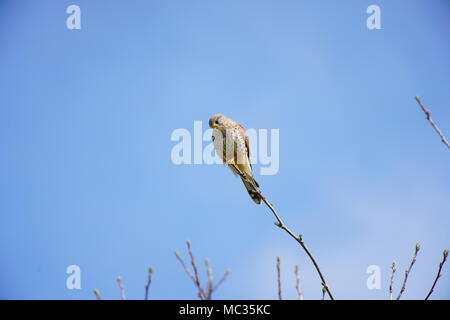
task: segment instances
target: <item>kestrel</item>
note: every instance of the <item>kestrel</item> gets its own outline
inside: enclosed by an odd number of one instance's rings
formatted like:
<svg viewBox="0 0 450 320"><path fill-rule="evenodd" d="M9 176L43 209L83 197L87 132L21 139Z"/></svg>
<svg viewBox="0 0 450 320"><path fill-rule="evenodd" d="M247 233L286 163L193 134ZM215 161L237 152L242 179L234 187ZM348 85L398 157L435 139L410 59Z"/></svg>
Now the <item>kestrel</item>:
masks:
<svg viewBox="0 0 450 320"><path fill-rule="evenodd" d="M221 114L214 114L209 121L209 126L213 129L212 138L216 152L228 166L235 175L238 175L239 173L234 166L237 166L241 172L245 174L248 179L253 181L255 186L259 187L258 183L254 180L250 160L250 155L249 140L246 134L244 127L237 122ZM241 177L242 180L250 196L255 203L260 204L262 200L260 196L253 188L250 184Z"/></svg>

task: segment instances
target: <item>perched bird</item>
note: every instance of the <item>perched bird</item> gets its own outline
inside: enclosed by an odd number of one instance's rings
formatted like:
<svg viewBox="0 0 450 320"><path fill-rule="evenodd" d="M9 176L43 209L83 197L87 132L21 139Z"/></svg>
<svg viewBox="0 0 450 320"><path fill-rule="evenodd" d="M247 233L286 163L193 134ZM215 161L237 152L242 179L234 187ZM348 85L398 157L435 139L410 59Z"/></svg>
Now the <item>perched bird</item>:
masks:
<svg viewBox="0 0 450 320"><path fill-rule="evenodd" d="M209 121L209 126L213 128L212 139L217 153L228 166L234 174L238 175L239 173L234 166L236 166L241 172L245 174L248 179L252 181L256 187L259 187L258 183L254 180L250 160L250 155L249 140L242 125L222 114L214 114ZM260 204L262 200L260 196L253 188L250 184L241 177L242 180L250 196L255 203Z"/></svg>

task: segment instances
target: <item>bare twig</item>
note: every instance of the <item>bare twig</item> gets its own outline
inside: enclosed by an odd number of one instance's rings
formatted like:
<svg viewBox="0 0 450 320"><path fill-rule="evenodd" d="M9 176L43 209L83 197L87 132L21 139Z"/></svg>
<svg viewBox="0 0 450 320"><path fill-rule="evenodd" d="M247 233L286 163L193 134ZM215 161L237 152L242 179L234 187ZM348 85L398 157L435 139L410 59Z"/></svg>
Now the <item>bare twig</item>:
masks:
<svg viewBox="0 0 450 320"><path fill-rule="evenodd" d="M100 291L98 289L94 289L94 293L96 297L97 300L102 300L100 295Z"/></svg>
<svg viewBox="0 0 450 320"><path fill-rule="evenodd" d="M194 254L193 254L190 241L187 241L188 252L191 259L191 264L194 271L191 271L186 264L177 250L175 253L176 257L181 264L188 276L192 279L198 290L198 297L202 300L209 300L212 298L212 294L226 279L231 271L230 269L227 269L223 276L215 286L213 280L213 274L211 266L208 259L205 260L205 263L207 275L207 287L205 291L201 284L197 266L195 260Z"/></svg>
<svg viewBox="0 0 450 320"><path fill-rule="evenodd" d="M433 293L435 286L437 282L441 276L441 271L447 259L449 251L450 250L446 249L443 252L443 260L440 262L438 271L437 275L429 292L425 299L426 300L428 300L432 293Z"/></svg>
<svg viewBox="0 0 450 320"><path fill-rule="evenodd" d="M390 294L390 300L393 300L393 288L394 278L396 270L396 264L397 263L393 262L391 267L392 271L391 277L390 280L389 292Z"/></svg>
<svg viewBox="0 0 450 320"><path fill-rule="evenodd" d="M415 96L415 99L425 114L428 121L434 129L439 136L442 142L449 148L450 148L450 144L446 138L443 133L437 125L436 125L431 117L431 113L430 110L425 107L418 96Z"/></svg>
<svg viewBox="0 0 450 320"><path fill-rule="evenodd" d="M213 292L217 290L217 289L226 279L231 272L231 269L227 269L222 277L217 283L217 284L213 286Z"/></svg>
<svg viewBox="0 0 450 320"><path fill-rule="evenodd" d="M397 300L400 300L401 297L406 288L406 284L408 279L408 277L413 266L416 261L417 255L420 250L420 243L416 243L414 255L409 267L405 272L405 277L400 291L398 297L397 295Z"/></svg>
<svg viewBox="0 0 450 320"><path fill-rule="evenodd" d="M287 232L289 235L297 241L306 253L312 262L321 280L321 283L323 287L328 294L331 299L335 300L318 264L316 260L304 242L301 235L298 236L293 233L285 224L273 206L263 195L259 188L255 185L253 180L249 179L236 165L230 164L247 183L252 186L253 190L258 194L266 205L271 211L275 217L277 221L275 225Z"/></svg>
<svg viewBox="0 0 450 320"><path fill-rule="evenodd" d="M282 300L282 292L281 275L281 267L280 258L278 255L277 260L276 268L277 272L277 276L278 294L278 299L281 300Z"/></svg>
<svg viewBox="0 0 450 320"><path fill-rule="evenodd" d="M148 295L150 284L151 286L153 272L153 268L151 267L149 267L148 272L148 278L147 283L145 287L145 300L148 300Z"/></svg>
<svg viewBox="0 0 450 320"><path fill-rule="evenodd" d="M207 283L206 296L206 300L210 300L212 295L213 287L213 280L212 269L211 267L208 259L205 259L205 263L207 275Z"/></svg>
<svg viewBox="0 0 450 320"><path fill-rule="evenodd" d="M191 247L191 243L189 240L186 242L190 258L191 258L191 263L194 273L194 280L196 285L199 289L199 297L202 296L204 297L202 298L206 298L203 290L201 286L198 271L198 269L195 262L195 258Z"/></svg>
<svg viewBox="0 0 450 320"><path fill-rule="evenodd" d="M295 269L296 283L296 289L297 295L299 300L303 300L304 299L303 294L300 287L300 269L298 265L295 265Z"/></svg>
<svg viewBox="0 0 450 320"><path fill-rule="evenodd" d="M185 271L188 275L194 282L195 284L195 278L194 276L187 266L182 258L180 253L177 251L175 251L175 255L178 260L183 267Z"/></svg>
<svg viewBox="0 0 450 320"><path fill-rule="evenodd" d="M178 260L182 265L185 271L188 275L191 278L198 289L198 296L201 300L205 300L205 295L200 283L200 281L196 277L194 273L192 273L185 263L180 254L177 250L175 253L176 257Z"/></svg>
<svg viewBox="0 0 450 320"><path fill-rule="evenodd" d="M125 300L126 299L125 294L124 284L122 279L120 276L116 278L116 280L119 286L120 290L120 295L122 300Z"/></svg>

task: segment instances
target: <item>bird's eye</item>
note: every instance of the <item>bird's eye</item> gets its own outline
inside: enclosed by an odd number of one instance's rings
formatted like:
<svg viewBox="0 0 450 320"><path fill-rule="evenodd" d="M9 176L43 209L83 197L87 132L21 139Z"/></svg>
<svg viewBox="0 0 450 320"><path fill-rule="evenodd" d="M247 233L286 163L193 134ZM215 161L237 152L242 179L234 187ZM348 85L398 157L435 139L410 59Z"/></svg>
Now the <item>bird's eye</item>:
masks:
<svg viewBox="0 0 450 320"><path fill-rule="evenodd" d="M216 119L215 124L219 124L219 121L217 120Z"/></svg>

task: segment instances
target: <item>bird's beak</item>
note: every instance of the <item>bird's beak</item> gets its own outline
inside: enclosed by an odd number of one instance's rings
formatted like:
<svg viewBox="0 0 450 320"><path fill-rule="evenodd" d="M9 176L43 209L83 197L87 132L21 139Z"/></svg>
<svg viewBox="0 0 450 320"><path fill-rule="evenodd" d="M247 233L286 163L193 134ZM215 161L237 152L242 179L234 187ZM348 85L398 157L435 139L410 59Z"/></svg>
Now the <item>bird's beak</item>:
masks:
<svg viewBox="0 0 450 320"><path fill-rule="evenodd" d="M213 119L209 119L209 127L211 128L215 128L215 123L214 125Z"/></svg>

